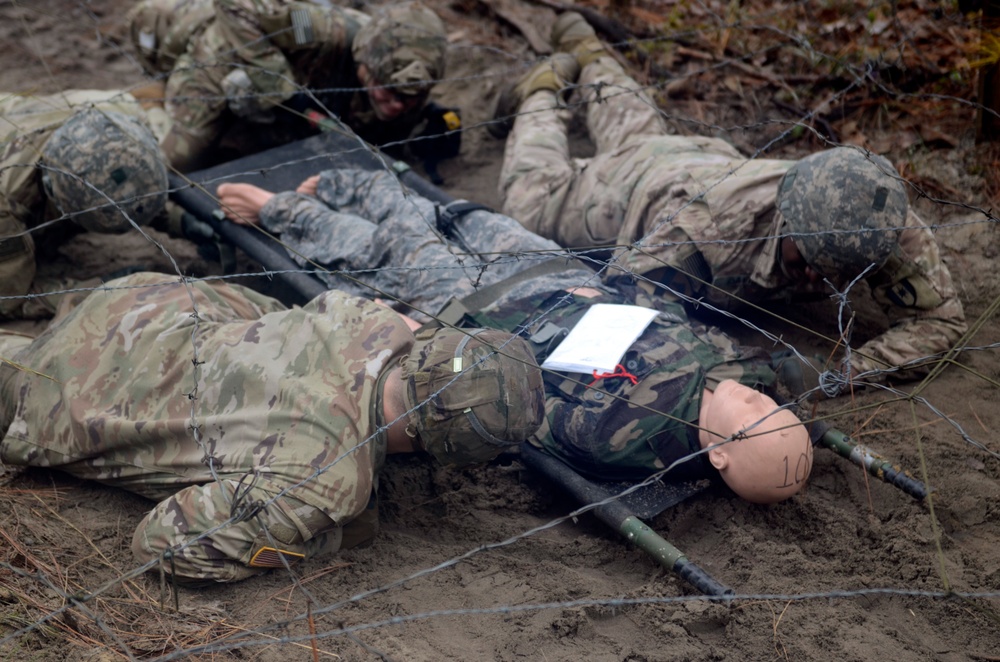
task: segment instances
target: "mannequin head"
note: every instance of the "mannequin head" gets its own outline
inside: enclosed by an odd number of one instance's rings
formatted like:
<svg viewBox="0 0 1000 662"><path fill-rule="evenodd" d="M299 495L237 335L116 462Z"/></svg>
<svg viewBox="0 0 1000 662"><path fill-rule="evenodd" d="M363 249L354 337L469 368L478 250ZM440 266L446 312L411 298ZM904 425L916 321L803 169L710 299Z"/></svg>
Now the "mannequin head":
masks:
<svg viewBox="0 0 1000 662"><path fill-rule="evenodd" d="M802 488L811 471L813 456L812 446L807 431L793 412L779 409L773 399L733 380L725 380L712 392L705 390L701 404L699 440L702 448L708 449L708 458L730 488L739 496L754 503L776 503L794 495Z"/></svg>

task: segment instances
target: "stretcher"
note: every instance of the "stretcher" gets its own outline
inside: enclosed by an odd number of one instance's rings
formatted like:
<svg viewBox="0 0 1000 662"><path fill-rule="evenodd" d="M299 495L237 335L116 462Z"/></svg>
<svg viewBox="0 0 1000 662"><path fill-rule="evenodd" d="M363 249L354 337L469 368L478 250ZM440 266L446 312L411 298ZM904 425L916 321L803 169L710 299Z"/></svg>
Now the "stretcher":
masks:
<svg viewBox="0 0 1000 662"><path fill-rule="evenodd" d="M433 201L449 205L454 199L401 162L382 154L345 133L329 132L187 175L170 175L170 198L200 220L211 225L221 238L237 247L269 273L267 293L290 305L303 304L328 289L315 275L295 264L281 245L255 228L230 223L222 216L212 192L223 182L247 182L272 191L293 190L308 177L327 169L346 168L391 169L407 187ZM642 522L704 491L709 481L679 483L657 480L642 484L596 481L581 475L566 464L528 444L523 444L518 457L528 466L556 483L583 505L590 506L596 516L651 556L655 561L688 582L703 595L722 598L734 592L687 559L685 555ZM880 456L826 425L815 423L809 429L815 444L829 449L921 501L928 494L926 486Z"/></svg>

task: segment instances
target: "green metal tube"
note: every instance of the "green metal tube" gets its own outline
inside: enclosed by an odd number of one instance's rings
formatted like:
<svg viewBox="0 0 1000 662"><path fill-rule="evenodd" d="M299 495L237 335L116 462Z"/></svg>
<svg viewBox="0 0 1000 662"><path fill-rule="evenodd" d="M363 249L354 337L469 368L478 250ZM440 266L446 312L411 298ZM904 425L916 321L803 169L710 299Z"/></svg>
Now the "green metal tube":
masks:
<svg viewBox="0 0 1000 662"><path fill-rule="evenodd" d="M644 551L666 569L676 573L682 578L698 589L704 595L722 597L733 595L734 591L716 580L694 563L690 562L682 552L659 535L635 516L624 517L619 526L619 532L628 540Z"/></svg>
<svg viewBox="0 0 1000 662"><path fill-rule="evenodd" d="M910 474L879 455L869 448L852 440L849 436L837 430L831 428L826 430L820 441L821 444L855 464L866 469L869 474L900 489L915 498L922 500L929 494L929 488L920 480L913 478Z"/></svg>

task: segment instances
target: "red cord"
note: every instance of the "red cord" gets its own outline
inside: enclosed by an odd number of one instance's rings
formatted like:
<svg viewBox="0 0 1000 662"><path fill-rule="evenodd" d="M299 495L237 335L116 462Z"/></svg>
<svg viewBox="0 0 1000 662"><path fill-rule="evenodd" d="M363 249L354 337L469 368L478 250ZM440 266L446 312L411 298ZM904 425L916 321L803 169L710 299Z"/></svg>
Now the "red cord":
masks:
<svg viewBox="0 0 1000 662"><path fill-rule="evenodd" d="M586 387L589 388L602 379L618 377L619 378L626 378L630 380L633 385L637 385L638 380L636 376L626 371L624 367L620 364L617 364L614 372L605 372L600 374L595 370L593 370L593 374L594 380Z"/></svg>

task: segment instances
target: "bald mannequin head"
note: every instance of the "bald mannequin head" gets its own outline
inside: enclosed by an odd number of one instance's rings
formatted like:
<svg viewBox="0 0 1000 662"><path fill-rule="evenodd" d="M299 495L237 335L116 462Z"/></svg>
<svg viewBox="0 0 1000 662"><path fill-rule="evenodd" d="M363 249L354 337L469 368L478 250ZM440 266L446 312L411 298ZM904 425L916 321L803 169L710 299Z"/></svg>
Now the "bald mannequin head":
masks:
<svg viewBox="0 0 1000 662"><path fill-rule="evenodd" d="M754 503L775 503L791 497L802 488L811 470L813 457L812 446L806 429L793 413L779 408L773 399L733 380L725 380L713 391L704 390L700 413L699 441L702 448L708 449L709 462L717 469L728 486L739 496Z"/></svg>

